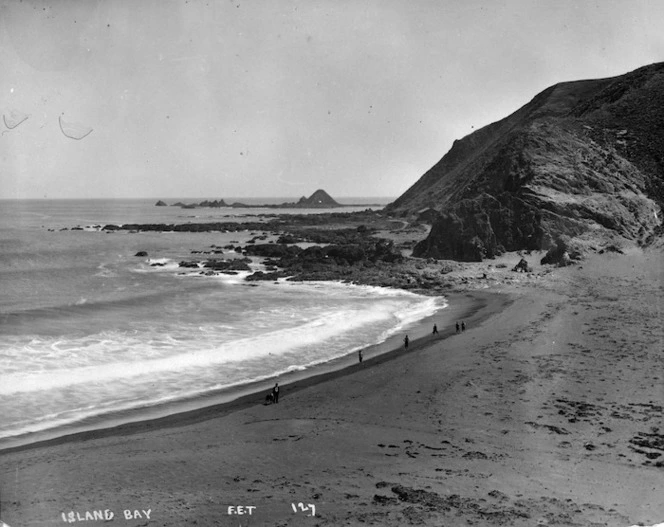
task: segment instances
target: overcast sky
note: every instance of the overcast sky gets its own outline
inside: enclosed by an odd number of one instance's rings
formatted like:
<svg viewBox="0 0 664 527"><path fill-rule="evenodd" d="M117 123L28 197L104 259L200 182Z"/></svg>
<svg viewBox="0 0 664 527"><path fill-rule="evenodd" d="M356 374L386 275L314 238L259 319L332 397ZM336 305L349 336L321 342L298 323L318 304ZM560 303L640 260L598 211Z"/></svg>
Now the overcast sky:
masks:
<svg viewBox="0 0 664 527"><path fill-rule="evenodd" d="M664 1L585 1L263 0L152 0L95 0L0 1L0 131L0 198L203 197L300 197L323 187L333 196L399 196L448 151L453 141L516 110L545 88L557 82L618 75L664 59Z"/></svg>

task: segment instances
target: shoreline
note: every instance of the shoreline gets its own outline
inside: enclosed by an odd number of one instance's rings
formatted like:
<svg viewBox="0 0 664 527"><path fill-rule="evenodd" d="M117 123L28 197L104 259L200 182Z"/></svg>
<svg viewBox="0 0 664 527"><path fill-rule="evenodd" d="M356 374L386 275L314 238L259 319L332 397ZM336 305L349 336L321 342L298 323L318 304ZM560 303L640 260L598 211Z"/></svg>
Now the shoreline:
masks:
<svg viewBox="0 0 664 527"><path fill-rule="evenodd" d="M2 520L11 525L49 525L100 510L115 511L116 525L233 525L354 526L453 525L604 525L611 527L657 524L664 516L661 494L662 468L662 340L661 300L664 290L661 262L662 251L630 250L620 255L594 255L576 267L556 268L538 266L539 255L526 255L535 270L530 276L509 272L510 257L450 274L458 281L480 290L453 293L444 320L465 320L467 330L460 334L437 318L422 321L407 353L398 334L393 337L389 353L370 355L360 366L351 355L342 369L299 380L279 381L283 389L279 404L266 406L258 395L153 421L76 435L1 452ZM292 506L300 503L315 506L315 519ZM238 517L238 506L251 507L254 513ZM441 335L431 337L431 321L437 321Z"/></svg>
<svg viewBox="0 0 664 527"><path fill-rule="evenodd" d="M67 443L121 435L130 435L165 428L183 426L222 416L251 406L263 404L263 395L270 390L275 380L280 383L282 399L291 393L350 374L361 369L374 367L396 358L428 347L455 334L453 327L455 321L465 319L468 326L479 324L513 301L504 293L481 291L452 291L444 295L447 305L435 313L415 322L408 331L410 342L408 351L404 350L402 340L405 331L390 336L385 341L362 348L364 358L362 364L358 364L356 351L309 368L189 398L153 406L124 410L98 416L40 431L0 439L0 454L23 451ZM434 322L440 327L438 337L433 337L430 333Z"/></svg>

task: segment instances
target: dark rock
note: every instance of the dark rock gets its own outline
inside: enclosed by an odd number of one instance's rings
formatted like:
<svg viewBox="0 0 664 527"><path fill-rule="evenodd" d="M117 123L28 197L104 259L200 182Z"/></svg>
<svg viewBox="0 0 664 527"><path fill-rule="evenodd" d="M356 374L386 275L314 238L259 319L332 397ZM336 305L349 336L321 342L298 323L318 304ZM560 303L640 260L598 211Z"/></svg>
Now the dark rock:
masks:
<svg viewBox="0 0 664 527"><path fill-rule="evenodd" d="M164 201L160 200L156 202L155 206L161 206L159 207L167 206L167 205Z"/></svg>
<svg viewBox="0 0 664 527"><path fill-rule="evenodd" d="M246 277L246 281L275 281L285 276L284 272L275 271L277 272L269 272L257 271L252 274Z"/></svg>
<svg viewBox="0 0 664 527"><path fill-rule="evenodd" d="M398 499L394 497L385 496L379 495L374 495L373 500L374 503L381 505L394 505L398 504Z"/></svg>
<svg viewBox="0 0 664 527"><path fill-rule="evenodd" d="M568 251L569 249L568 244L561 236L556 241L554 246L549 249L546 254L541 260L540 264L551 264L561 266L565 266L570 265L571 261Z"/></svg>
<svg viewBox="0 0 664 527"><path fill-rule="evenodd" d="M278 238L276 243L279 244L291 244L300 243L306 241L305 239L299 236L295 236L291 234L283 234Z"/></svg>
<svg viewBox="0 0 664 527"><path fill-rule="evenodd" d="M413 256L466 261L481 261L485 258L492 258L501 254L506 250L513 251L521 248L535 249L542 245L543 232L540 227L541 213L522 199L503 192L499 197L483 194L474 199L464 200L456 205L453 212L440 214L434 223L428 237L416 245L413 252Z"/></svg>
<svg viewBox="0 0 664 527"><path fill-rule="evenodd" d="M147 257L148 255L149 254L145 251L139 251L133 256L140 257Z"/></svg>
<svg viewBox="0 0 664 527"><path fill-rule="evenodd" d="M517 272L531 272L532 270L529 266L527 261L526 260L522 258L516 265L512 270L512 271Z"/></svg>
<svg viewBox="0 0 664 527"><path fill-rule="evenodd" d="M303 251L300 247L294 246L290 246L283 244L254 244L245 248L247 254L257 256L272 258L279 258L296 256Z"/></svg>
<svg viewBox="0 0 664 527"><path fill-rule="evenodd" d="M441 512L450 510L450 506L455 506L459 504L455 500L455 495L446 498L436 493L423 490L410 488L400 485L396 485L390 489L398 496L399 501L416 504L419 504L430 510L436 510Z"/></svg>
<svg viewBox="0 0 664 527"><path fill-rule="evenodd" d="M620 254L624 254L624 251L619 247L613 244L611 244L604 248L599 251L599 254L603 254L606 252L611 252Z"/></svg>
<svg viewBox="0 0 664 527"><path fill-rule="evenodd" d="M647 433L641 432L629 441L632 444L642 447L664 451L664 435L656 433Z"/></svg>
<svg viewBox="0 0 664 527"><path fill-rule="evenodd" d="M507 495L498 490L492 490L487 494L491 497L500 501L506 501L509 499Z"/></svg>
<svg viewBox="0 0 664 527"><path fill-rule="evenodd" d="M487 459L487 455L482 452L476 451L472 451L464 454L462 457L468 459Z"/></svg>
<svg viewBox="0 0 664 527"><path fill-rule="evenodd" d="M203 262L203 267L216 270L217 271L237 271L241 270L245 271L250 270L247 259L237 259L225 260L211 259Z"/></svg>
<svg viewBox="0 0 664 527"><path fill-rule="evenodd" d="M198 207L211 208L215 208L226 207L228 206L224 201L223 199L219 200L215 200L211 201L207 200L203 201L198 204Z"/></svg>

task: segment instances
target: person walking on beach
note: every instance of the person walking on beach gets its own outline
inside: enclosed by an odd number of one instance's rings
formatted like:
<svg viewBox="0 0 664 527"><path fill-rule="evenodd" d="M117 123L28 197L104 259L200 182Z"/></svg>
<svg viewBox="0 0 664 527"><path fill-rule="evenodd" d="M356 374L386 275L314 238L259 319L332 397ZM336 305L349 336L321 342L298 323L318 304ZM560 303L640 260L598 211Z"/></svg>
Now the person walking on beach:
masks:
<svg viewBox="0 0 664 527"><path fill-rule="evenodd" d="M433 335L438 334L438 331L437 326L438 325L434 324L433 329Z"/></svg>
<svg viewBox="0 0 664 527"><path fill-rule="evenodd" d="M465 330L465 322L463 321L462 320L461 327L462 332L466 331Z"/></svg>
<svg viewBox="0 0 664 527"><path fill-rule="evenodd" d="M363 359L363 357L362 350L359 350L358 355L359 359L359 363L362 363Z"/></svg>
<svg viewBox="0 0 664 527"><path fill-rule="evenodd" d="M408 349L409 343L409 338L407 334L404 338L404 343L405 349Z"/></svg>
<svg viewBox="0 0 664 527"><path fill-rule="evenodd" d="M458 322L456 324L456 333L459 333L460 329L460 326Z"/></svg>
<svg viewBox="0 0 664 527"><path fill-rule="evenodd" d="M275 383L275 385L272 391L274 404L275 403L278 404L279 394L279 387L278 383Z"/></svg>

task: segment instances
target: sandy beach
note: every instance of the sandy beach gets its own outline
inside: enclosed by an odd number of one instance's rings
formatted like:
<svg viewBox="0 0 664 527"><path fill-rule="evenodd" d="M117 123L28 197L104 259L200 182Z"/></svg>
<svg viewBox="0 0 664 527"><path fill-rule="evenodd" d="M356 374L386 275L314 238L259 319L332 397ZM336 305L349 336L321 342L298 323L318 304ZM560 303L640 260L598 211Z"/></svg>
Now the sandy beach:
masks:
<svg viewBox="0 0 664 527"><path fill-rule="evenodd" d="M441 334L413 339L407 351L395 337L392 352L365 356L365 361L309 378L284 380L279 405L262 405L263 390L230 403L101 432L92 432L0 453L1 519L12 527L74 523L142 526L289 525L607 525L611 526L650 525L664 521L664 451L663 284L661 251L631 249L622 254L593 255L576 266L561 269L539 266L540 253L527 257L535 272L526 275L509 271L519 258L514 254L454 271L461 287L450 296L450 308L437 322ZM457 334L451 322L462 317L467 331Z"/></svg>

